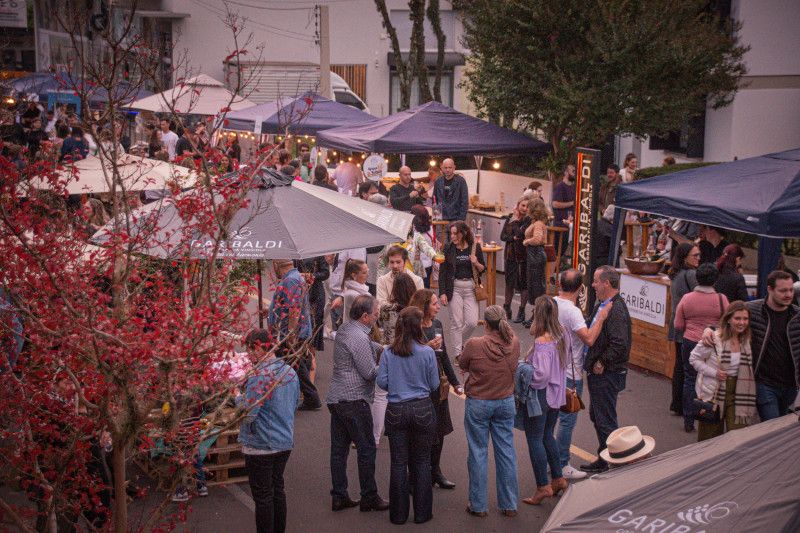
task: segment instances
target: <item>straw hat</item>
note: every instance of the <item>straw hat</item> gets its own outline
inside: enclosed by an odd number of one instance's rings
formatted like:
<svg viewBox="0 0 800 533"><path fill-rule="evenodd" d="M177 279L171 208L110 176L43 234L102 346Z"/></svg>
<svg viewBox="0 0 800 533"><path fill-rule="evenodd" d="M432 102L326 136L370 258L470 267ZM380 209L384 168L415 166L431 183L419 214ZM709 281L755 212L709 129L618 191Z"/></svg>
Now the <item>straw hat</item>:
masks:
<svg viewBox="0 0 800 533"><path fill-rule="evenodd" d="M607 462L614 465L623 465L644 457L652 452L655 447L655 439L650 436L643 435L637 426L627 426L619 428L611 433L607 439L606 443L607 447L600 452L600 457Z"/></svg>

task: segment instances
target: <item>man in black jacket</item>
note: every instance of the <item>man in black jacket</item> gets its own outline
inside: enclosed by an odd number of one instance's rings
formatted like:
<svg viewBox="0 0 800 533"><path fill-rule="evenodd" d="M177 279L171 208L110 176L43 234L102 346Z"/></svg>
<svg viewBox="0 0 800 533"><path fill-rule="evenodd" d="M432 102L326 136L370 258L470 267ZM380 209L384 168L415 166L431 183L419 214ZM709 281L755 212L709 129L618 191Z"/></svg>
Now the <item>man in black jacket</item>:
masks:
<svg viewBox="0 0 800 533"><path fill-rule="evenodd" d="M631 321L627 306L619 294L620 275L612 266L601 266L594 273L592 286L595 290L598 302L588 323L590 328L601 307L611 304L612 308L595 342L588 350L584 366L588 376L587 381L590 398L590 418L595 427L599 444L598 452L605 449L608 436L618 428L616 406L618 394L625 388L628 362L631 348ZM592 473L602 472L608 469L608 464L601 457L594 462L580 466L581 470Z"/></svg>

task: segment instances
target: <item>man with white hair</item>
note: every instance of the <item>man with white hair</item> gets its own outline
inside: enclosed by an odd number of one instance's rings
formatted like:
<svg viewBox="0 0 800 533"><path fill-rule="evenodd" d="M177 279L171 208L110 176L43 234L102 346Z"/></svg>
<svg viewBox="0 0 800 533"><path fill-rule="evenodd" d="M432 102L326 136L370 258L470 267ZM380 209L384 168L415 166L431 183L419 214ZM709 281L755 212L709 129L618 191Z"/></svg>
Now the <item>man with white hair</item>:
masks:
<svg viewBox="0 0 800 533"><path fill-rule="evenodd" d="M443 220L452 221L466 220L468 205L468 187L465 179L462 175L455 173L455 164L452 159L448 158L441 163L442 176L435 181L433 197L436 203L441 207Z"/></svg>
<svg viewBox="0 0 800 533"><path fill-rule="evenodd" d="M419 189L415 187L412 177L411 169L407 166L402 166L399 170L399 183L395 184L389 191L389 200L392 207L397 210L406 212L410 212L413 205L422 204L424 203L426 193L424 188Z"/></svg>

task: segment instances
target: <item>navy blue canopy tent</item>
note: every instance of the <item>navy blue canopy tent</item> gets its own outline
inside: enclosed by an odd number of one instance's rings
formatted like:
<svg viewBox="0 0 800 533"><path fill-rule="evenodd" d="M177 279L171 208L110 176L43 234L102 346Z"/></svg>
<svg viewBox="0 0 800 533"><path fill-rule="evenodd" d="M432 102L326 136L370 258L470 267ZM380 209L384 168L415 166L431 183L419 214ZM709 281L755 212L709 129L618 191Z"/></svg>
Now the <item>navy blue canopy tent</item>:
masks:
<svg viewBox="0 0 800 533"><path fill-rule="evenodd" d="M778 264L783 238L800 238L800 148L791 150L715 165L681 171L622 185L617 189L615 205L620 208L639 211L752 234L759 235L759 294L763 294L766 275Z"/></svg>
<svg viewBox="0 0 800 533"><path fill-rule="evenodd" d="M548 151L549 144L462 113L437 102L428 103L394 114L367 124L334 128L320 133L317 139L318 145L345 151L403 154L482 155L503 155L528 154Z"/></svg>
<svg viewBox="0 0 800 533"><path fill-rule="evenodd" d="M68 73L62 72L57 73L49 72L36 72L9 82L9 86L17 93L21 95L28 94L36 94L43 100L47 99L48 95L54 93L65 93L72 94L76 88L81 89L85 88L90 103L94 105L108 102L108 91L100 87L94 87L88 84L84 86L79 79L75 78ZM118 98L124 98L124 103L131 102L152 94L153 93L141 88L135 88L129 82L119 81L113 91L113 95Z"/></svg>
<svg viewBox="0 0 800 533"><path fill-rule="evenodd" d="M319 131L345 125L362 124L377 120L376 117L348 105L339 103L312 92L308 92L296 97L262 104L226 114L228 122L224 128L231 130L263 133L284 134L288 125L290 133L302 135L316 135ZM260 129L256 123L260 121Z"/></svg>

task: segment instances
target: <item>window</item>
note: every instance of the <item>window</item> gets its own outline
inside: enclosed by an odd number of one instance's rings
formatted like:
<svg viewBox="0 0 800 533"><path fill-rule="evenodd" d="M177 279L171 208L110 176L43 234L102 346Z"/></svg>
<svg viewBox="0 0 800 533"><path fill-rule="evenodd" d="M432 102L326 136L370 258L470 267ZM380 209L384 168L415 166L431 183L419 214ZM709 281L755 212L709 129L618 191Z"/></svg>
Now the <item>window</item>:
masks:
<svg viewBox="0 0 800 533"><path fill-rule="evenodd" d="M345 91L334 91L334 98L336 102L351 106L357 108L355 109L364 110L365 108L364 104L353 94L349 92Z"/></svg>
<svg viewBox="0 0 800 533"><path fill-rule="evenodd" d="M453 71L450 69L443 72L441 80L441 89L442 103L448 106L452 107L453 103ZM399 110L400 104L400 85L399 78L394 68L391 72L390 107L390 113L393 114ZM412 84L410 104L412 108L420 103L418 80L415 78ZM435 78L435 74L429 73L429 84L432 90Z"/></svg>

